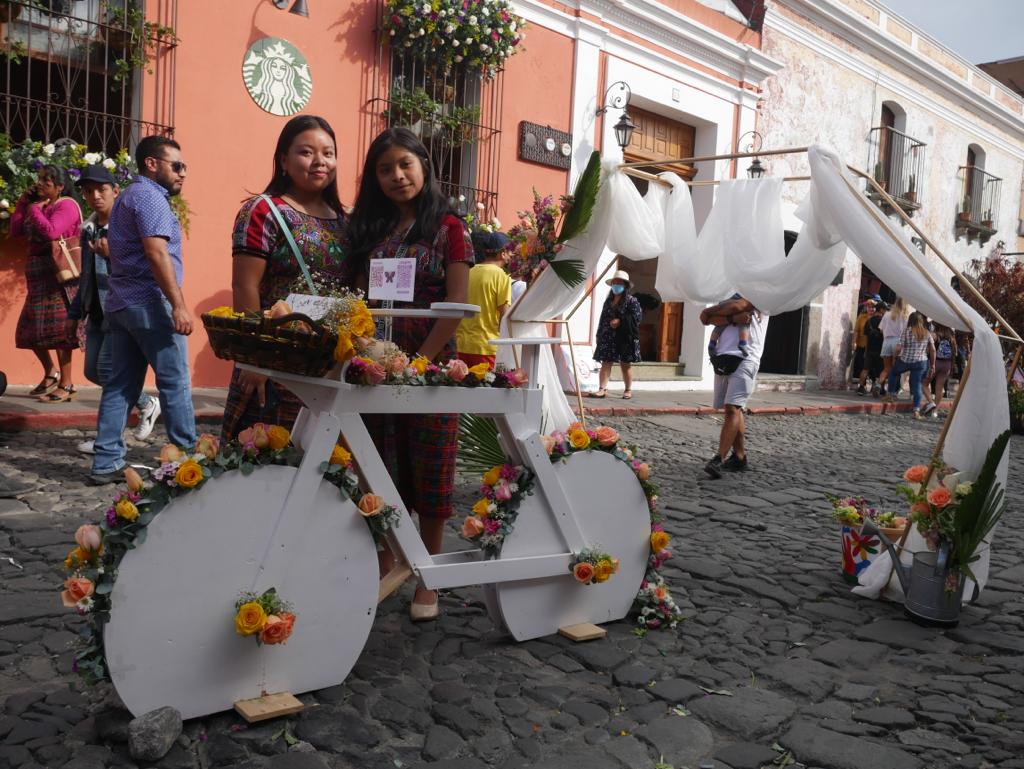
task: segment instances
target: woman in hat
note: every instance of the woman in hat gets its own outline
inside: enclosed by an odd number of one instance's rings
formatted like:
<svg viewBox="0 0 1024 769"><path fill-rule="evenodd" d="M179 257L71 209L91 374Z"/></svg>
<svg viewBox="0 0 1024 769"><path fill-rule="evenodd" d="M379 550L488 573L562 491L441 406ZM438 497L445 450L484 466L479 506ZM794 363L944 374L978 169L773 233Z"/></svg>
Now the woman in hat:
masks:
<svg viewBox="0 0 1024 769"><path fill-rule="evenodd" d="M641 360L639 342L639 328L642 312L639 302L629 291L631 284L628 273L619 269L606 283L612 288L605 301L598 325L594 360L601 363L598 392L590 393L590 397L603 398L607 395L606 389L613 363L619 362L625 387L623 397L630 400L632 380L631 364Z"/></svg>

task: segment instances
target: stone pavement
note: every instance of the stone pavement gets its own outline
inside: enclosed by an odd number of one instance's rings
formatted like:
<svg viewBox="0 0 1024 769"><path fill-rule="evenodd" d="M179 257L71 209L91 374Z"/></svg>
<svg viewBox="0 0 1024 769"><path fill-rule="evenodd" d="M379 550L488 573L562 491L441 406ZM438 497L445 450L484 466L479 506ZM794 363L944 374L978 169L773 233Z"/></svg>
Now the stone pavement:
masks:
<svg viewBox="0 0 1024 769"><path fill-rule="evenodd" d="M904 467L926 459L940 425L899 416L829 414L808 418L756 414L748 420L751 472L711 482L700 473L721 425L719 416L661 415L608 420L652 460L675 553L665 573L687 618L677 629L637 637L629 620L611 624L605 640L575 645L558 636L517 644L491 626L478 588L443 591L441 619L415 626L406 617L411 584L381 606L364 654L345 684L301 696L309 707L296 717L248 727L231 712L191 721L159 768L394 768L426 766L454 769L582 766L591 769L814 767L825 769L925 769L953 767L1024 767L1024 568L1021 564L1024 439L1013 437L1009 487L1010 507L996 543L989 587L954 630L923 629L904 620L900 606L854 598L840 578L839 542L823 493L858 492L896 506L893 490ZM0 501L0 766L79 769L134 765L126 745L127 715L106 688L86 689L69 671L78 619L57 602L58 565L78 524L96 518L112 492L84 486L85 464L72 447L85 433L69 430L0 434L0 469L43 481L43 488L17 501ZM134 444L131 460L148 460L159 437L146 446ZM473 497L469 480L460 489L460 509L467 509ZM449 547L460 547L453 525Z"/></svg>

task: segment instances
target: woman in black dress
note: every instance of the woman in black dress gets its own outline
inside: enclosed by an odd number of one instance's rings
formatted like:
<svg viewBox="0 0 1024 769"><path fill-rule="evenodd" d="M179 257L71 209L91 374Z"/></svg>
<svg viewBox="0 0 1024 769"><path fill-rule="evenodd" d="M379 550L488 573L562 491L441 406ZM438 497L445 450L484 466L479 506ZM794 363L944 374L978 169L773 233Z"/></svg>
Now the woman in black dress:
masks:
<svg viewBox="0 0 1024 769"><path fill-rule="evenodd" d="M625 387L623 398L630 400L632 380L631 364L640 361L639 328L642 312L639 302L629 291L631 284L627 271L618 270L606 283L612 287L604 304L598 325L594 360L601 363L598 392L588 394L597 398L604 398L613 363L619 362Z"/></svg>

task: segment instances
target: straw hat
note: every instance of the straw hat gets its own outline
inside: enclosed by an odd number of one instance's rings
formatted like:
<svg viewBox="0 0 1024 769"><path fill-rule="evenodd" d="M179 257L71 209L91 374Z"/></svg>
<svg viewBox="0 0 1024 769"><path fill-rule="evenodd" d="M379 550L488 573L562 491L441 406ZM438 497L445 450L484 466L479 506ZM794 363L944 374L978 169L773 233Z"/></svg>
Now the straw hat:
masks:
<svg viewBox="0 0 1024 769"><path fill-rule="evenodd" d="M612 277L605 281L606 285L611 285L615 281L623 281L627 286L631 286L631 282L628 273L623 270L617 270Z"/></svg>

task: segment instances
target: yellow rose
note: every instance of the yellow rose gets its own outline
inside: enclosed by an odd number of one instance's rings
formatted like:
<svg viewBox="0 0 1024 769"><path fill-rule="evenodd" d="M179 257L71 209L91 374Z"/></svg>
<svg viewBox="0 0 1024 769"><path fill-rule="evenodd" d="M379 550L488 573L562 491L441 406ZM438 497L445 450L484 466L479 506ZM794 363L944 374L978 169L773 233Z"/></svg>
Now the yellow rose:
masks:
<svg viewBox="0 0 1024 769"><path fill-rule="evenodd" d="M269 445L272 450L279 450L285 448L288 444L290 440L290 430L281 426L274 425L268 429Z"/></svg>
<svg viewBox="0 0 1024 769"><path fill-rule="evenodd" d="M490 501L486 498L482 498L473 505L472 512L479 517L488 517Z"/></svg>
<svg viewBox="0 0 1024 769"><path fill-rule="evenodd" d="M130 499L122 499L115 505L115 512L118 517L130 522L134 521L138 518L139 512L135 504Z"/></svg>
<svg viewBox="0 0 1024 769"><path fill-rule="evenodd" d="M426 371L430 361L425 356L418 356L410 362L410 367L414 369L418 375L423 375Z"/></svg>
<svg viewBox="0 0 1024 769"><path fill-rule="evenodd" d="M473 374L478 381L483 381L485 377L491 369L490 363L483 362L469 368L469 373Z"/></svg>
<svg viewBox="0 0 1024 769"><path fill-rule="evenodd" d="M259 603L254 601L242 605L238 610L235 620L236 632L241 635L246 636L255 634L261 631L266 624L267 616L263 608Z"/></svg>
<svg viewBox="0 0 1024 769"><path fill-rule="evenodd" d="M500 478L500 474L502 469L502 465L498 465L491 468L487 473L483 475L482 480L483 484L490 486L492 486L497 483Z"/></svg>
<svg viewBox="0 0 1024 769"><path fill-rule="evenodd" d="M586 449L590 444L590 438L585 430L578 428L570 431L569 436L569 440L572 447L578 450Z"/></svg>
<svg viewBox="0 0 1024 769"><path fill-rule="evenodd" d="M650 542L651 550L656 553L663 551L668 546L670 539L669 533L662 531L656 531L651 533Z"/></svg>
<svg viewBox="0 0 1024 769"><path fill-rule="evenodd" d="M355 349L352 340L351 334L339 329L338 334L338 340L334 352L334 361L342 363L348 360L354 355Z"/></svg>
<svg viewBox="0 0 1024 769"><path fill-rule="evenodd" d="M64 561L64 568L68 571L76 570L83 565L89 562L94 555L98 555L102 553L102 545L97 553L91 553L80 546L71 550Z"/></svg>
<svg viewBox="0 0 1024 769"><path fill-rule="evenodd" d="M195 488L203 479L203 468L194 460L189 459L182 463L179 467L175 475L175 479L178 485L185 488Z"/></svg>
<svg viewBox="0 0 1024 769"><path fill-rule="evenodd" d="M332 452L329 462L330 465L334 465L347 466L351 460L351 454L345 448L340 445L336 444Z"/></svg>
<svg viewBox="0 0 1024 769"><path fill-rule="evenodd" d="M595 581L600 582L606 581L614 572L613 565L611 561L607 559L601 559L595 567Z"/></svg>

